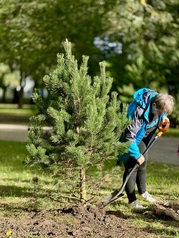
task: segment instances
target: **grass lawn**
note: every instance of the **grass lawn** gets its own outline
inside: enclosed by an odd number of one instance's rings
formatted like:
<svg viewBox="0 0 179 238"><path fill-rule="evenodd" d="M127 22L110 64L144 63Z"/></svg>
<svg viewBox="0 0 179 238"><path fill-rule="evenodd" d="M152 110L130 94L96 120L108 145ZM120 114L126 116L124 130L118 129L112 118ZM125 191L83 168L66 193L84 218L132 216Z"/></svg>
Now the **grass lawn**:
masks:
<svg viewBox="0 0 179 238"><path fill-rule="evenodd" d="M0 141L0 159L1 163L0 172L1 189L0 190L0 216L4 214L13 212L14 210L23 211L24 209L28 210L39 209L55 209L65 206L52 199L56 193L57 195L57 189L54 184L52 178L48 172L43 172L37 168L31 168L27 167L22 163L27 154L25 143ZM175 203L178 203L179 191L179 166L166 165L155 163L149 163L148 168L147 187L149 192L155 196L158 200ZM132 226L136 226L140 228L144 228L146 227L156 231L157 234L164 238L169 237L179 237L178 229L179 225L177 221L161 219L155 216L146 216L142 214L138 214L134 213L128 209L126 195L125 195L107 207L111 210L119 210L128 215ZM112 191L119 188L121 185L123 167L118 167L112 175L111 179L108 180L100 193L101 198ZM144 205L148 205L150 211L150 206L143 201L140 202Z"/></svg>
<svg viewBox="0 0 179 238"><path fill-rule="evenodd" d="M166 133L166 134L163 135L165 136L170 136L175 137L179 137L179 128L169 128L169 129Z"/></svg>
<svg viewBox="0 0 179 238"><path fill-rule="evenodd" d="M0 104L0 115L6 114L14 116L18 115L19 116L31 116L35 114L36 112L36 106L34 105L25 104L24 103L23 108L19 109L17 104Z"/></svg>
<svg viewBox="0 0 179 238"><path fill-rule="evenodd" d="M0 141L0 162L1 160L0 175L1 186L0 193L1 201L0 205L4 212L5 211L4 207L10 210L16 208L23 209L27 207L29 210L32 206L33 210L37 201L39 208L43 207L43 203L48 203L48 198L46 201L45 197L48 197L48 193L53 191L53 187L51 177L47 174L43 172L38 169L30 168L23 164L23 161L27 155L27 152L25 147L25 143L18 142L14 142ZM53 202L50 202L53 207ZM42 205L38 204L42 203Z"/></svg>

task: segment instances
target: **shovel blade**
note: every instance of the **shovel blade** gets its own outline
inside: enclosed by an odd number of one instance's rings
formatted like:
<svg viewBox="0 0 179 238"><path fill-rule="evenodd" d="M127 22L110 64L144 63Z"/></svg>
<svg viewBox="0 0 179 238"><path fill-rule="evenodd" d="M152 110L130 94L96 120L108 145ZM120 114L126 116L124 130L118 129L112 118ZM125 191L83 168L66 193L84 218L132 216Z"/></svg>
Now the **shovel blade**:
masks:
<svg viewBox="0 0 179 238"><path fill-rule="evenodd" d="M103 208L111 203L124 195L123 193L119 193L119 190L115 190L114 192L105 197L98 203L98 207Z"/></svg>

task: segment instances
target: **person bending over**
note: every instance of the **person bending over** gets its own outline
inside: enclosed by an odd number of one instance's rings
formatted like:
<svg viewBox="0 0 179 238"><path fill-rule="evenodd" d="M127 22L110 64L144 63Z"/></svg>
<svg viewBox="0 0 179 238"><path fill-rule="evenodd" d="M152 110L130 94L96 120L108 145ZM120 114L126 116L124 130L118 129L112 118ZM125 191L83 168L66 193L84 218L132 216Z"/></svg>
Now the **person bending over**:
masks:
<svg viewBox="0 0 179 238"><path fill-rule="evenodd" d="M164 93L158 93L150 89L146 88L142 88L135 92L133 96L134 101L129 104L128 111L127 115L128 119L131 119L131 123L122 134L120 141L125 142L127 141L131 142L128 148L128 152L122 155L118 155L118 159L124 163L125 171L124 169L123 181L135 165L138 162L139 166L133 173L129 179L125 187L125 190L128 198L129 206L138 209L144 209L145 207L140 204L137 199L135 191L135 186L137 185L138 192L141 196L143 198L152 203L156 201L146 190L146 167L148 158L148 154L145 155L145 158L142 154L145 150L147 146L152 138L160 123L165 123L169 122L169 118L167 116L171 114L173 110L174 104L174 99L171 95Z"/></svg>

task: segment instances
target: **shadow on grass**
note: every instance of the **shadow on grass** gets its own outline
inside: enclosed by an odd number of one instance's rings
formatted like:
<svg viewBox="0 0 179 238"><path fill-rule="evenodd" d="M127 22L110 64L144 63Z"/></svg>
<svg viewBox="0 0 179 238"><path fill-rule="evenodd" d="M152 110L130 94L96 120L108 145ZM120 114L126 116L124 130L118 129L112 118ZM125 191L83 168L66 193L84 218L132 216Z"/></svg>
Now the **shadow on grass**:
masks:
<svg viewBox="0 0 179 238"><path fill-rule="evenodd" d="M47 195L48 194L52 192L52 190L48 190L48 191L44 189L41 189L40 186L36 187L37 188L29 187L14 186L6 185L1 185L0 188L0 196L1 198L10 197L28 198L35 198L33 197L40 198L45 198Z"/></svg>
<svg viewBox="0 0 179 238"><path fill-rule="evenodd" d="M25 187L11 186L1 185L0 188L0 196L3 197L31 197L33 196L33 192L32 191L31 192L29 188Z"/></svg>

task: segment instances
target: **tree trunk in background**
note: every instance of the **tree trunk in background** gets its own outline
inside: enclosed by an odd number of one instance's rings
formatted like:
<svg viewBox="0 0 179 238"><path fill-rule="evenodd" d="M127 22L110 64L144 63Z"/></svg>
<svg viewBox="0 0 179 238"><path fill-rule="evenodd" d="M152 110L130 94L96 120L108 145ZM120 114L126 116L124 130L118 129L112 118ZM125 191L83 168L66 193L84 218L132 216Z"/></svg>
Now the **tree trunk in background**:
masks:
<svg viewBox="0 0 179 238"><path fill-rule="evenodd" d="M18 97L19 95L18 100L18 108L22 108L23 104L23 88L22 86L19 92L18 93Z"/></svg>
<svg viewBox="0 0 179 238"><path fill-rule="evenodd" d="M2 93L2 103L6 103L6 95L7 87L2 87L3 92Z"/></svg>
<svg viewBox="0 0 179 238"><path fill-rule="evenodd" d="M18 90L17 92L16 87L13 92L13 98L12 103L14 104L18 104L19 100Z"/></svg>

